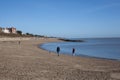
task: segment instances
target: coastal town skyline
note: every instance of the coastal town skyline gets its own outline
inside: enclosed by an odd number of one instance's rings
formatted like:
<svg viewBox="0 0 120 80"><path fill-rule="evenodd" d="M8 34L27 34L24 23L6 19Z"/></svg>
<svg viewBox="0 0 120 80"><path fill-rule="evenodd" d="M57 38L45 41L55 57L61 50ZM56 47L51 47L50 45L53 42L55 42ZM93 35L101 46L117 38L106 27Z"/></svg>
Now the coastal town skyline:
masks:
<svg viewBox="0 0 120 80"><path fill-rule="evenodd" d="M1 9L0 18L0 26L14 26L25 33L29 32L30 33L44 35L58 37L72 37L76 38L76 37L80 38L91 37L120 37L120 1L118 0L102 0L98 1L94 0L34 0L36 1L30 0L0 0L0 11Z"/></svg>

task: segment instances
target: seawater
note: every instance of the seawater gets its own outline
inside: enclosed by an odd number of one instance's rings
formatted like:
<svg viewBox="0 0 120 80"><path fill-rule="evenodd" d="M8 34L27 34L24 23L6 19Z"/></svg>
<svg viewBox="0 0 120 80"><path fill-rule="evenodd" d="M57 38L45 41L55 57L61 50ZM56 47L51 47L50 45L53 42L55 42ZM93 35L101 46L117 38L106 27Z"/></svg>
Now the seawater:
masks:
<svg viewBox="0 0 120 80"><path fill-rule="evenodd" d="M84 40L84 42L55 42L42 44L40 47L51 52L56 52L56 47L59 46L61 50L60 53L61 54L73 55L72 54L72 48L75 48L76 52L75 50L75 56L84 56L89 57L87 56L92 57L100 58L111 59L115 59L120 60L120 38L84 38L80 39L80 40ZM75 40L79 40L79 39L80 38L76 38Z"/></svg>

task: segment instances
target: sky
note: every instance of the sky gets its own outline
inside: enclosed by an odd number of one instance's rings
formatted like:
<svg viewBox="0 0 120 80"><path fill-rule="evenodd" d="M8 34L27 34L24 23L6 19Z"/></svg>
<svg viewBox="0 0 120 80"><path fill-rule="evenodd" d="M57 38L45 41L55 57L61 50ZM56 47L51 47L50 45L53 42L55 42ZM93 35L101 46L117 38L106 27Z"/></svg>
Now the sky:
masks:
<svg viewBox="0 0 120 80"><path fill-rule="evenodd" d="M59 37L79 38L96 37L120 37L120 0L0 0L0 27L12 27L12 26L17 28L17 30L21 30L24 33L30 33L48 36Z"/></svg>

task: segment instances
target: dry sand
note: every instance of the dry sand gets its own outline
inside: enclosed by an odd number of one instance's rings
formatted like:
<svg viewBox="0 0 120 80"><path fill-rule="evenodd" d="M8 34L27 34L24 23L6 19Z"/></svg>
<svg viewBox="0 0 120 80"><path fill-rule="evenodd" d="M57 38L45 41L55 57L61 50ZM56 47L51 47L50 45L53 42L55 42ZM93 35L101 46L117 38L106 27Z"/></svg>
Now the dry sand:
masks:
<svg viewBox="0 0 120 80"><path fill-rule="evenodd" d="M58 58L57 54L53 53L48 53L50 52L37 48L38 44L44 43L46 42L50 42L59 41L56 39L32 39L24 40L20 39L20 40L22 40L20 46L18 43L19 39L11 40L7 39L6 41L2 40L0 42L0 80L120 80L120 61L107 60L103 59L88 58L80 57L76 57L64 55L60 55Z"/></svg>

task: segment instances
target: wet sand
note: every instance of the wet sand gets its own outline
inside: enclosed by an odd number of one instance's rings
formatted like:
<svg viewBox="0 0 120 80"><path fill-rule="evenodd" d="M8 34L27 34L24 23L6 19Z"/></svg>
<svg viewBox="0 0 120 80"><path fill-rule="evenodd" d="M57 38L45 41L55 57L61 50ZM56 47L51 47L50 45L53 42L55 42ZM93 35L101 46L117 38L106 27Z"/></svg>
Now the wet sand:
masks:
<svg viewBox="0 0 120 80"><path fill-rule="evenodd" d="M14 39L9 40L9 39L4 40L0 40L0 80L120 80L120 61L111 60L99 59L94 58L76 57L64 55L60 55L58 58L57 54L53 53L48 53L50 52L38 48L38 45L46 42L55 42L60 40L54 39L36 39L31 38L29 39ZM19 41L21 41L21 42L19 45Z"/></svg>

